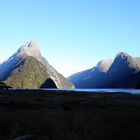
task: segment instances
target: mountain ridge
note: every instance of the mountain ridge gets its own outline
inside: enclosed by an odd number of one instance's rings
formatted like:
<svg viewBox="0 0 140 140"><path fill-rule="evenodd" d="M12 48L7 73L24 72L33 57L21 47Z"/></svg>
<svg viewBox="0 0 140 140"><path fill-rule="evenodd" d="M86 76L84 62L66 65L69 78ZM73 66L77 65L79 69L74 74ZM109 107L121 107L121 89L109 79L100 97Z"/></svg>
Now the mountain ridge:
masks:
<svg viewBox="0 0 140 140"><path fill-rule="evenodd" d="M128 54L129 53L124 52L120 52L115 56L114 60L106 61L108 60L103 60L104 64L103 66L102 64L102 68L101 70L99 64L103 61L101 61L94 67L86 71L79 72L68 77L69 80L74 83L77 88L135 88L137 83L140 81L139 74L140 76L140 58L138 57L133 57ZM100 69L101 71L100 71L96 69ZM91 78L88 78L89 77Z"/></svg>

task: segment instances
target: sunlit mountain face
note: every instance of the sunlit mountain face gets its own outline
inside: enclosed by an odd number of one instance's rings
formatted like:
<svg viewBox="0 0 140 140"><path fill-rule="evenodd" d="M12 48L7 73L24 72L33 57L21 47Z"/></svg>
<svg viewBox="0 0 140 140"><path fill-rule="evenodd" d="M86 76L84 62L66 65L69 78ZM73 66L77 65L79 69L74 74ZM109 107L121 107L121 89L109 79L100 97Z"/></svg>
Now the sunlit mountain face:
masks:
<svg viewBox="0 0 140 140"><path fill-rule="evenodd" d="M39 88L43 83L47 81L47 79L51 79L55 84L57 88L72 88L74 87L72 83L70 82L53 68L48 62L41 54L40 50L36 43L33 41L29 41L31 42L28 42L24 45L19 48L15 54L14 54L7 60L0 65L0 81L4 81L7 85L17 88Z"/></svg>

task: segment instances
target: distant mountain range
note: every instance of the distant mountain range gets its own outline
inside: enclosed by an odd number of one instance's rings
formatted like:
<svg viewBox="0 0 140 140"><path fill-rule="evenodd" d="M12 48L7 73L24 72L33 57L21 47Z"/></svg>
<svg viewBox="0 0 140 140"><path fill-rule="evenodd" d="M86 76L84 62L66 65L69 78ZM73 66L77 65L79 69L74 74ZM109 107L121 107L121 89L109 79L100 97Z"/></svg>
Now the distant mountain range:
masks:
<svg viewBox="0 0 140 140"><path fill-rule="evenodd" d="M60 88L72 88L75 86L74 85L59 73L55 70L41 54L41 53L36 43L32 41L28 42L24 45L20 47L16 53L12 55L9 59L1 64L0 65L0 81L2 81L7 85L16 88L38 88L44 85L43 88L46 87L47 89L47 85L48 84L44 84L48 82L49 86L48 87L51 88L50 86ZM51 83L49 84L49 83L51 80ZM53 85L52 83L53 81Z"/></svg>
<svg viewBox="0 0 140 140"><path fill-rule="evenodd" d="M74 74L67 78L71 81L72 82L73 82L77 89L78 88L136 88L140 87L140 57L133 57L128 54L124 52L120 52L115 58L114 60L103 60L99 62L96 66L90 69Z"/></svg>

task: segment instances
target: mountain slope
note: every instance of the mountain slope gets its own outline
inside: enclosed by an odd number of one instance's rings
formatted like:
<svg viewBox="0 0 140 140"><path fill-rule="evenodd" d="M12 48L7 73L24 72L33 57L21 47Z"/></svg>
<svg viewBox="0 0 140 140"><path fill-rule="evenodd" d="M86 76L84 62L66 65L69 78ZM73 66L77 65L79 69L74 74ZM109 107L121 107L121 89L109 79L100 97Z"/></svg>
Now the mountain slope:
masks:
<svg viewBox="0 0 140 140"><path fill-rule="evenodd" d="M42 83L48 78L49 78L48 74L44 65L39 62L38 60L31 56L30 56L26 58L19 67L15 68L10 74L6 80L7 85L9 85L13 87L19 88L23 87L21 88L36 88L41 86L41 82Z"/></svg>
<svg viewBox="0 0 140 140"><path fill-rule="evenodd" d="M79 88L91 88L93 87L98 88L103 86L104 84L105 77L106 73L111 65L112 64L112 60L108 59L107 60L103 60L99 62L96 66L90 69L77 73L67 78L72 82L73 82L76 87Z"/></svg>
<svg viewBox="0 0 140 140"><path fill-rule="evenodd" d="M48 61L42 56L40 51L35 42L31 41L32 42L28 42L20 48L19 48L17 52L6 61L1 64L0 67L0 81L5 81L5 83L16 88L38 88L49 78L50 78L54 81L58 88L72 88L74 87L72 83L70 82L64 77L56 71L53 67L49 65Z"/></svg>
<svg viewBox="0 0 140 140"><path fill-rule="evenodd" d="M109 60L110 61L102 61L98 63L96 67L73 75L68 78L70 81L74 83L77 88L135 88L138 83L140 83L140 58L138 57L133 57L128 54L124 52L120 52L115 58L113 61Z"/></svg>
<svg viewBox="0 0 140 140"><path fill-rule="evenodd" d="M121 88L133 87L135 84L134 79L132 82L132 80L135 75L140 69L140 65L136 65L138 64L134 58L128 54L123 52L119 53L115 58L114 61L111 66L107 73L106 80L106 87Z"/></svg>

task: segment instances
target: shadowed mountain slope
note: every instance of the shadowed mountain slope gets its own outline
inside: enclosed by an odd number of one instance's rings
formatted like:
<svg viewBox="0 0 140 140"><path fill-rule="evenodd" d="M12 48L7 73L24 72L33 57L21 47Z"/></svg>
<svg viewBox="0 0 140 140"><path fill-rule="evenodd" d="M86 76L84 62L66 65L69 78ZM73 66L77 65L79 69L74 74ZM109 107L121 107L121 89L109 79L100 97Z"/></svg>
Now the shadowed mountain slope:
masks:
<svg viewBox="0 0 140 140"><path fill-rule="evenodd" d="M137 83L139 83L140 81L140 58L138 57L133 57L128 54L124 52L120 52L115 58L114 60L104 60L98 63L97 66L96 66L91 69L81 72L71 75L73 76L68 77L69 80L74 83L77 88L136 88Z"/></svg>
<svg viewBox="0 0 140 140"><path fill-rule="evenodd" d="M54 82L51 78L47 79L40 87L41 88L57 88L56 84Z"/></svg>

